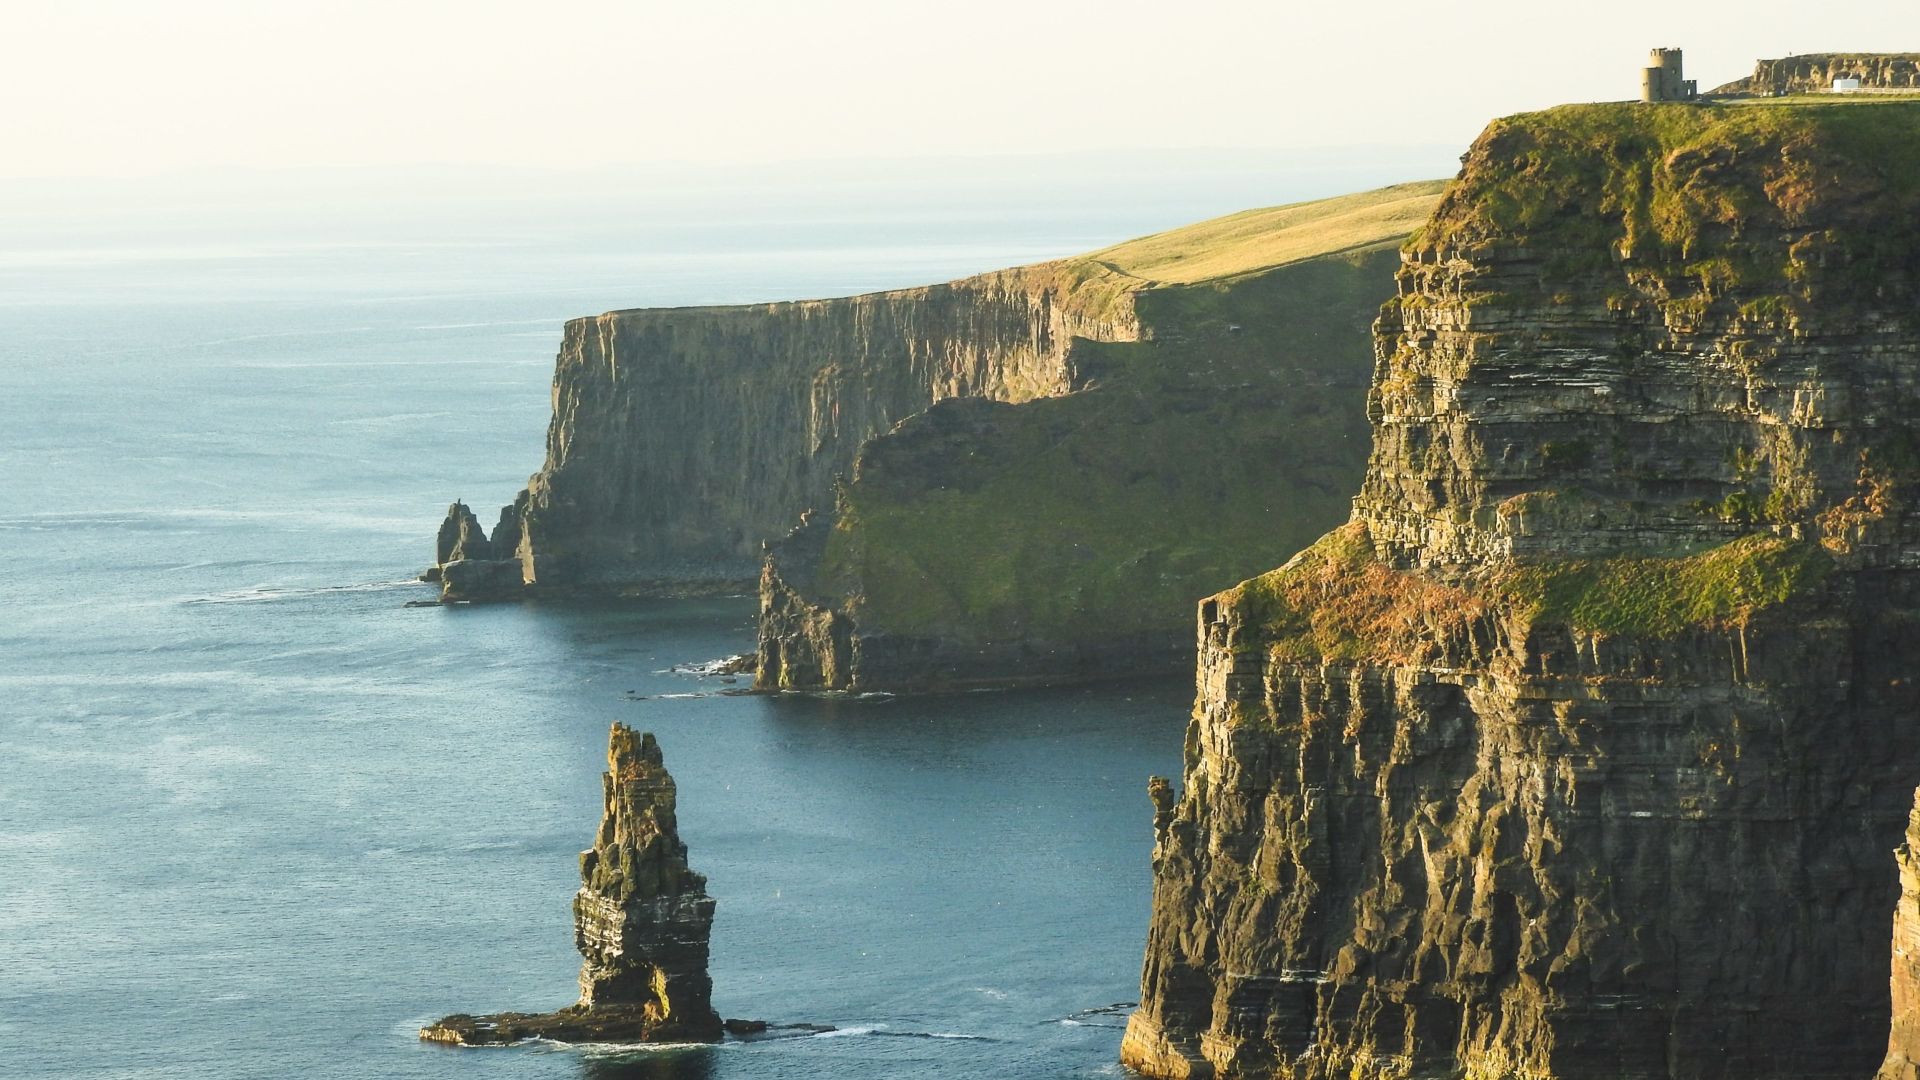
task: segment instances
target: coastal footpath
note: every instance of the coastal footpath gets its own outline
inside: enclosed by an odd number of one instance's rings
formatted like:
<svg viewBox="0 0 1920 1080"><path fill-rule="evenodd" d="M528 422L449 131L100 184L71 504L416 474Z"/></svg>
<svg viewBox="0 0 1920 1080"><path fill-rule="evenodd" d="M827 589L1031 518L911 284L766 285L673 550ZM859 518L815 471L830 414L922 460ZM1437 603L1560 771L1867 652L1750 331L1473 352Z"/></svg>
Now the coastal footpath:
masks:
<svg viewBox="0 0 1920 1080"><path fill-rule="evenodd" d="M1889 954L1901 872L1891 854L1907 830L1916 784L1920 570L1920 102L1775 100L1743 104L1579 105L1495 121L1472 147L1459 178L1402 257L1397 291L1375 328L1371 458L1350 521L1287 563L1200 603L1198 688L1180 787L1155 781L1154 907L1139 1011L1130 1019L1122 1058L1149 1075L1179 1077L1800 1078L1911 1075L1898 1026L1889 1053Z"/></svg>
<svg viewBox="0 0 1920 1080"><path fill-rule="evenodd" d="M1373 362L1366 329L1393 290L1398 246L1437 202L1441 183L1423 183L1232 216L1123 244L1082 257L1125 286L1134 341L1075 341L1067 354L1082 383L1070 393L1018 403L950 398L866 443L832 504L769 550L762 578L757 687L768 689L915 691L1177 674L1192 665L1191 601L1283 559L1343 518L1363 472L1367 442L1363 398Z"/></svg>

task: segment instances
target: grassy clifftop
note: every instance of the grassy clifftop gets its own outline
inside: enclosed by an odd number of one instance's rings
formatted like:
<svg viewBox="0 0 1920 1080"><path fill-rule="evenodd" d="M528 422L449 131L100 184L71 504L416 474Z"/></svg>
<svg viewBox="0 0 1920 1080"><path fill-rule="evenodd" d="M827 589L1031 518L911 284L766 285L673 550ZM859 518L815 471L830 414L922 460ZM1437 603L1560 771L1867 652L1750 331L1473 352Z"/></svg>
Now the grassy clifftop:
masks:
<svg viewBox="0 0 1920 1080"><path fill-rule="evenodd" d="M1920 484L1910 431L1920 288L1920 100L1782 100L1745 103L1573 105L1494 121L1465 157L1465 169L1410 245L1397 299L1382 319L1371 468L1354 520L1290 564L1219 595L1287 659L1411 662L1446 651L1467 616L1483 611L1594 635L1658 643L1692 631L1735 631L1760 614L1819 595L1832 572L1891 561Z"/></svg>
<svg viewBox="0 0 1920 1080"><path fill-rule="evenodd" d="M1384 243L1399 243L1428 218L1446 182L1422 181L1321 200L1251 210L1127 241L1071 261L1093 261L1136 279L1155 284L1189 284L1268 270L1293 262Z"/></svg>
<svg viewBox="0 0 1920 1080"><path fill-rule="evenodd" d="M1556 250L1553 269L1566 277L1600 273L1658 283L1667 292L1696 290L1703 299L1743 291L1757 313L1786 313L1844 301L1864 277L1820 273L1840 262L1870 275L1914 263L1912 248L1887 225L1920 214L1920 100L1781 98L1719 104L1605 104L1568 106L1496 120L1470 150L1461 182L1441 203L1416 243L1427 250L1466 249L1523 238L1528 245ZM1782 232L1799 233L1788 243L1779 242Z"/></svg>
<svg viewBox="0 0 1920 1080"><path fill-rule="evenodd" d="M1171 286L1218 282L1332 254L1360 251L1373 246L1399 244L1430 215L1447 182L1438 180L1407 183L1367 192L1246 211L1125 241L1088 254L981 275L977 278L1048 295L1077 316L1093 322L1124 321L1141 294Z"/></svg>

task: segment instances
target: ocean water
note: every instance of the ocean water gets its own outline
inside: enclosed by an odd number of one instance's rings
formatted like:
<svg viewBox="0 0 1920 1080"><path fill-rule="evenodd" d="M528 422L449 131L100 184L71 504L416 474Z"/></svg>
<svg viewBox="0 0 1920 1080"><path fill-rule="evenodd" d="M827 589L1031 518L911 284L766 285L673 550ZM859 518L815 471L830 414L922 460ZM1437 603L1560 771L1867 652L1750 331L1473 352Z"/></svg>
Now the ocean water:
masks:
<svg viewBox="0 0 1920 1080"><path fill-rule="evenodd" d="M564 318L618 307L756 301L913 285L1092 248L1214 214L1445 172L1452 150L1379 156L1050 159L980 172L936 162L889 174L856 164L633 193L622 176L561 188L544 173L473 183L453 170L427 173L428 195L331 173L260 194L254 177L190 178L172 203L161 185L0 185L0 837L0 1078L150 1078L1034 1078L1110 1076L1137 977L1150 900L1148 774L1177 772L1190 689L1181 683L877 700L738 696L740 684L673 671L752 648L752 598L592 606L410 607L445 504L463 498L489 519L541 462L552 360ZM607 727L615 720L656 732L679 787L681 832L719 905L711 948L716 1005L724 1016L836 1025L822 1036L694 1048L529 1047L465 1050L420 1043L419 1025L450 1012L555 1009L576 995L569 903L597 818Z"/></svg>
<svg viewBox="0 0 1920 1080"><path fill-rule="evenodd" d="M188 231L0 249L0 771L0 1077L1061 1077L1115 1075L1123 1003L1134 999L1149 896L1149 773L1177 770L1188 688L1162 685L891 700L740 697L737 685L669 670L752 648L750 598L605 606L410 607L441 511L456 496L487 509L508 499L540 461L551 361L564 317L621 306L825 295L920 282L1092 247L1164 223L1119 204L1059 224L904 213L748 233L677 220L612 243L472 232L413 239L199 237ZM718 902L712 969L722 1015L837 1025L831 1035L704 1048L533 1047L464 1051L419 1043L416 1028L447 1012L560 1007L577 992L568 903L598 814L606 730L614 720L657 732L680 788L682 833Z"/></svg>

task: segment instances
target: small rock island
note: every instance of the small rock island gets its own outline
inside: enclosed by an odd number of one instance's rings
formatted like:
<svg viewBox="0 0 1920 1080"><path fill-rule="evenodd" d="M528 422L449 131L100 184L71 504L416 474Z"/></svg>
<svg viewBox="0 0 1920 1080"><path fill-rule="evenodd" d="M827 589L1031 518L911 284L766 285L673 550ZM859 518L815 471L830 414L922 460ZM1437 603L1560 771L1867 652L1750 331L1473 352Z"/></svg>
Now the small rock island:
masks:
<svg viewBox="0 0 1920 1080"><path fill-rule="evenodd" d="M554 1012L448 1016L420 1030L421 1039L461 1045L501 1045L539 1037L569 1042L717 1042L722 1036L722 1022L710 1004L709 937L716 902L706 893L704 876L688 868L687 849L676 833L676 788L654 736L617 723L611 728L607 772L603 775L604 813L592 848L580 854L582 886L573 900L576 945L585 958L579 978L581 993L578 1003Z"/></svg>

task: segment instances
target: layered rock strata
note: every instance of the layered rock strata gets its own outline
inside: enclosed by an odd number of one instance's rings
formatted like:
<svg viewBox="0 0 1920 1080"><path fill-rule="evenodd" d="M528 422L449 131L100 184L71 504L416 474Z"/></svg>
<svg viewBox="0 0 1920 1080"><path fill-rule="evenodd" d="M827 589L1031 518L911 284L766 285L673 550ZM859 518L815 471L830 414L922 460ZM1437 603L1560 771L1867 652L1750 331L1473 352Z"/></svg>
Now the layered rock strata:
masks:
<svg viewBox="0 0 1920 1080"><path fill-rule="evenodd" d="M1150 1075L1245 1077L1858 1077L1870 1074L1887 1049L1886 923L1899 889L1891 861L1920 778L1920 535L1914 513L1920 470L1920 177L1902 166L1920 145L1920 107L1890 103L1844 107L1575 106L1496 122L1473 146L1460 178L1404 256L1398 294L1376 325L1372 457L1351 521L1281 568L1201 603L1199 683L1180 798L1156 797L1155 895L1140 1009L1130 1021L1122 1057Z"/></svg>
<svg viewBox="0 0 1920 1080"><path fill-rule="evenodd" d="M716 903L705 892L705 878L688 867L686 847L677 834L675 785L653 736L616 724L611 729L607 772L603 775L604 813L593 847L580 855L582 886L573 900L576 944L583 956L578 1003L553 1013L449 1016L421 1030L422 1039L468 1045L509 1043L537 1037L573 1042L711 1042L721 1038L722 1023L712 1008L707 946Z"/></svg>
<svg viewBox="0 0 1920 1080"><path fill-rule="evenodd" d="M1920 53L1821 53L1758 61L1753 75L1715 89L1714 95L1744 95L1773 96L1830 91L1836 78L1855 78L1866 90L1920 90Z"/></svg>
<svg viewBox="0 0 1920 1080"><path fill-rule="evenodd" d="M568 322L556 365L546 463L502 517L511 542L494 534L494 558L517 563L522 582L546 592L677 594L752 586L764 541L784 534L808 508L830 505L833 479L847 471L860 444L941 398L970 396L1016 401L1068 391L1080 381L1067 355L1074 339L1132 340L1138 331L1125 279L1085 261L1041 264L925 287L836 299L740 306L616 311Z"/></svg>
<svg viewBox="0 0 1920 1080"><path fill-rule="evenodd" d="M945 401L867 443L833 507L770 549L762 577L758 683L760 689L929 690L1177 674L1192 664L1191 600L1292 554L1345 515L1367 453L1363 398L1372 360L1365 330L1392 289L1398 244L1439 197L1437 182L1326 200L1254 225L1243 215L1125 244L1093 258L1135 280L1132 302L1141 341L1076 341L1067 356L1089 384L1069 394L1012 405L970 398Z"/></svg>

